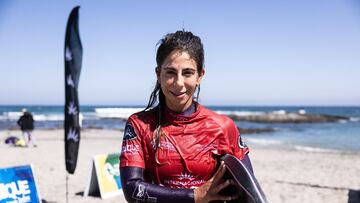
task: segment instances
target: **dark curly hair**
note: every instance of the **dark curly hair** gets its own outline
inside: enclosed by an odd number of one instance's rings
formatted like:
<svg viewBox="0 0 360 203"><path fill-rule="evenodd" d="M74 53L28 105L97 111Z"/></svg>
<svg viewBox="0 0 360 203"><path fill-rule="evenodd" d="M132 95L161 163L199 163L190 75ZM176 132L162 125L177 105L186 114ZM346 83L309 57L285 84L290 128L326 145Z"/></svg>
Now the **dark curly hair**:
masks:
<svg viewBox="0 0 360 203"><path fill-rule="evenodd" d="M166 35L157 43L158 47L156 57L157 67L155 68L160 68L165 60L173 51L186 52L190 55L191 59L192 59L196 62L198 74L201 75L204 67L204 51L202 43L200 38L191 32L182 30L183 31L177 31L174 33L170 33ZM159 82L157 82L154 89L151 94L148 104L145 110L149 109L155 105L158 99L160 105L164 104L164 96L161 89ZM197 96L197 100L199 95L200 90L200 86L198 86Z"/></svg>

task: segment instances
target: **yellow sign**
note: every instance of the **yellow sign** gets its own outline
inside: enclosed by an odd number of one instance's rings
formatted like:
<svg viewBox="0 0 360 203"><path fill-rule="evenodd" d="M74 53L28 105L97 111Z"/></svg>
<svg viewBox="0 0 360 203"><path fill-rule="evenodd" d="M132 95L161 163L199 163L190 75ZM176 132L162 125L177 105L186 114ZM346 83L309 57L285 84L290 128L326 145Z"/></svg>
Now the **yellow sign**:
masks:
<svg viewBox="0 0 360 203"><path fill-rule="evenodd" d="M123 194L120 180L119 163L119 154L118 153L114 154L103 154L94 156L91 162L90 178L86 189L83 196L87 196L94 193L100 191L101 198L106 198L115 196Z"/></svg>

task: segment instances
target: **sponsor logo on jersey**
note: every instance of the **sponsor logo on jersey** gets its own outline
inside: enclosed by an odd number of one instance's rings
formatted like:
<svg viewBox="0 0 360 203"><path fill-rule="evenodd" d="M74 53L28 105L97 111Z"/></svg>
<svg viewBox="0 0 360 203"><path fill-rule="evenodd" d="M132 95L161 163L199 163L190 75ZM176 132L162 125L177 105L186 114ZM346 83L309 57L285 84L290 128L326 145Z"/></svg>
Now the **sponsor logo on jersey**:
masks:
<svg viewBox="0 0 360 203"><path fill-rule="evenodd" d="M163 142L160 142L160 146L159 147L163 149L165 149L169 151L173 151L177 152L177 151L173 144L167 140Z"/></svg>
<svg viewBox="0 0 360 203"><path fill-rule="evenodd" d="M127 143L123 145L122 148L122 153L136 153L140 151L140 146L135 144L129 143Z"/></svg>
<svg viewBox="0 0 360 203"><path fill-rule="evenodd" d="M147 191L147 185L143 184L138 184L138 185L134 190L132 197L134 199L138 201L149 202L157 202L157 197L153 197L149 196L148 192Z"/></svg>
<svg viewBox="0 0 360 203"><path fill-rule="evenodd" d="M181 180L171 180L168 179L164 180L164 185L170 186L174 188L196 188L206 183L206 181L201 179L202 180L190 180L192 181L185 180L187 181Z"/></svg>
<svg viewBox="0 0 360 203"><path fill-rule="evenodd" d="M162 138L160 138L159 141L159 148L163 149L164 150L172 151L177 152L176 148L174 146L169 140L165 138L165 140ZM156 144L154 139L153 138L150 142L150 143L155 151L156 148Z"/></svg>
<svg viewBox="0 0 360 203"><path fill-rule="evenodd" d="M138 191L137 192L136 197L139 198L143 199L145 196L145 189L146 187L145 186L140 184L138 187Z"/></svg>
<svg viewBox="0 0 360 203"><path fill-rule="evenodd" d="M178 176L179 180L193 180L194 178L192 175L186 172L184 173L182 173Z"/></svg>
<svg viewBox="0 0 360 203"><path fill-rule="evenodd" d="M166 179L164 180L164 184L175 188L195 188L199 186L204 184L206 181L202 179L196 179L192 174L185 172L184 173L180 173L175 179Z"/></svg>
<svg viewBox="0 0 360 203"><path fill-rule="evenodd" d="M127 122L125 127L123 140L131 140L136 138L137 136L132 125L128 122Z"/></svg>

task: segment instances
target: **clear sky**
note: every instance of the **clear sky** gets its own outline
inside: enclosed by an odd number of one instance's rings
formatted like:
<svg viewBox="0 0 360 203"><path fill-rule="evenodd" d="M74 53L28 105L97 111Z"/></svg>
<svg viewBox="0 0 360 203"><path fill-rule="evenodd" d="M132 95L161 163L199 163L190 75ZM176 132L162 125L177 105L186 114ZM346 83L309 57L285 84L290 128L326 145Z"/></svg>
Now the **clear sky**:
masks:
<svg viewBox="0 0 360 203"><path fill-rule="evenodd" d="M119 1L102 1L88 0L80 1L0 0L0 104L64 104L64 69L63 52L66 22L71 9L80 4L80 34L84 50L83 63L79 86L80 104L119 105L145 105L155 83L155 61L156 43L167 33L184 28L200 36L204 43L206 72L201 88L200 101L206 105L360 105L360 2L355 0L243 1L190 1Z"/></svg>

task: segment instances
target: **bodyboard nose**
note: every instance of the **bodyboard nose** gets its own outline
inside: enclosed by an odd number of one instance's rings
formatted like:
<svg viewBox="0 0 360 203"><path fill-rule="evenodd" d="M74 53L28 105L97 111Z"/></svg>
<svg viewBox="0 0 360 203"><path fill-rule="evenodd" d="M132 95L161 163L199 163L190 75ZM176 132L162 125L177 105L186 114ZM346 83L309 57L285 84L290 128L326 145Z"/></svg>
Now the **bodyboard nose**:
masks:
<svg viewBox="0 0 360 203"><path fill-rule="evenodd" d="M236 186L230 186L226 188L223 191L219 192L224 195L233 195L238 194L240 198L230 201L226 201L229 203L267 203L265 195L252 171L240 160L234 156L229 154L225 154L220 160L224 161L226 168L226 172L224 178L229 179L235 180Z"/></svg>

